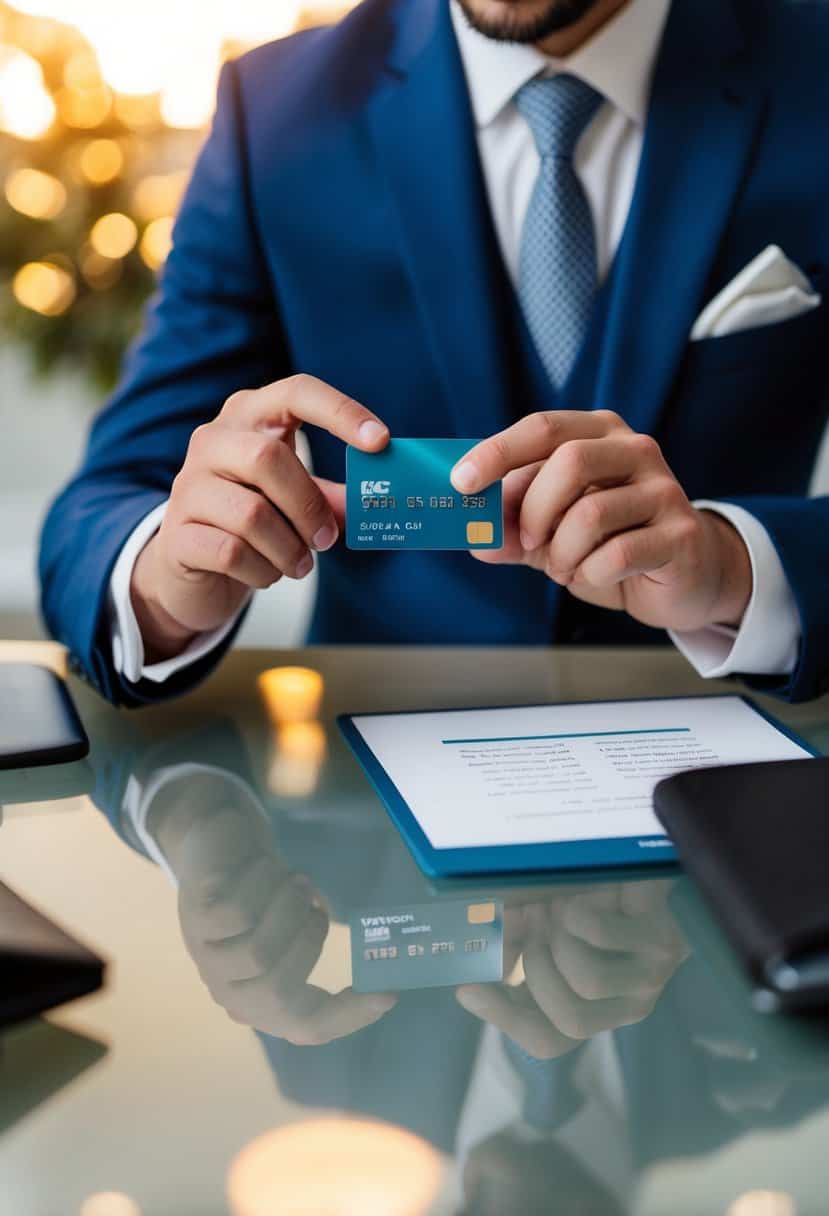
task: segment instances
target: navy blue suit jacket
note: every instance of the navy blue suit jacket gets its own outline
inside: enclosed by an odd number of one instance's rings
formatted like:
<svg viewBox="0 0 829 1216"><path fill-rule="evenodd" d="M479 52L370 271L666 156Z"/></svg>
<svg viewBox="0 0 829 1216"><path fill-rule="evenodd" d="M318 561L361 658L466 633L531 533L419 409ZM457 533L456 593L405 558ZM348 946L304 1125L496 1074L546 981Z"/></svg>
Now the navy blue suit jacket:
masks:
<svg viewBox="0 0 829 1216"><path fill-rule="evenodd" d="M141 518L167 496L194 427L213 418L230 393L304 370L351 394L383 417L396 435L484 437L537 408L613 408L638 430L654 433L687 494L738 501L762 520L779 552L801 616L803 641L793 677L760 682L791 698L809 698L829 688L829 500L804 497L827 413L828 303L796 320L691 344L689 333L701 307L767 244L779 243L825 293L829 288L829 157L827 150L829 8L810 0L674 0L656 70L640 171L624 236L598 301L582 355L562 392L553 394L530 343L500 257L485 194L465 82L445 0L367 0L340 24L260 48L223 70L215 123L184 200L163 282L115 398L95 422L83 466L53 506L43 533L41 567L45 616L54 634L69 645L74 665L110 698L132 705L182 691L204 674L216 656L161 686L124 684L113 671L104 609L107 585L118 551ZM464 554L359 555L340 546L322 557L312 640L333 643L588 643L665 640L625 616L581 605L535 571L480 565ZM317 473L342 480L344 445L323 433L309 434Z"/></svg>

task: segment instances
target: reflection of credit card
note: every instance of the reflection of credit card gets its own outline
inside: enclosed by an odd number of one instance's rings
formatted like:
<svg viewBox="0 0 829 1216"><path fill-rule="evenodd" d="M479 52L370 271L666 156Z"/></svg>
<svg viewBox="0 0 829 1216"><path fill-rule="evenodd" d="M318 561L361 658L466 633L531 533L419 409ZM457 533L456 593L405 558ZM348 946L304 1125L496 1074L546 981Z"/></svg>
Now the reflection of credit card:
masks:
<svg viewBox="0 0 829 1216"><path fill-rule="evenodd" d="M348 447L346 467L346 538L349 549L385 551L400 549L439 550L499 549L503 542L502 487L500 481L473 495L459 494L450 483L450 472L457 462L479 441L459 439L394 439L384 451L370 455Z"/></svg>
<svg viewBox="0 0 829 1216"><path fill-rule="evenodd" d="M503 906L500 900L481 899L474 901L447 901L357 912L351 918L352 983L357 992L386 991L501 981L503 971Z"/></svg>

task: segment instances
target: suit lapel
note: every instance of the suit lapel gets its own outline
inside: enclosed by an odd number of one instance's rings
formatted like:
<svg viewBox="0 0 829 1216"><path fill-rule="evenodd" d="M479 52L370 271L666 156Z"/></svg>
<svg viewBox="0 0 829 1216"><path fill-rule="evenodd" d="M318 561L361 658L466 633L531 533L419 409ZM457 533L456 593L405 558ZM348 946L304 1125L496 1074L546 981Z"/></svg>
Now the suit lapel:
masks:
<svg viewBox="0 0 829 1216"><path fill-rule="evenodd" d="M399 8L401 24L388 61L385 83L369 102L368 118L394 203L402 249L439 371L449 413L459 436L477 437L493 433L510 422L508 360L509 322L507 282L491 220L464 74L452 27L447 0L416 0Z"/></svg>
<svg viewBox="0 0 829 1216"><path fill-rule="evenodd" d="M678 369L695 317L706 302L703 296L714 259L753 146L753 137L763 113L764 92L759 68L737 22L733 0L674 0L656 70L640 169L628 220L614 267L597 386L595 405L619 411L636 430L652 431Z"/></svg>

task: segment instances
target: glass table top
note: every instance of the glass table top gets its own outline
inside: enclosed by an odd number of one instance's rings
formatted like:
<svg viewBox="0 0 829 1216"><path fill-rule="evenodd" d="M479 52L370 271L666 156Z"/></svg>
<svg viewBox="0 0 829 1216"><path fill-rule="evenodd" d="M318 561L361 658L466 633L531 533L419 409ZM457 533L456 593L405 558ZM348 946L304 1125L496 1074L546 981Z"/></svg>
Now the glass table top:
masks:
<svg viewBox="0 0 829 1216"><path fill-rule="evenodd" d="M420 872L335 728L337 713L734 691L734 686L701 681L671 650L341 649L232 653L216 676L188 698L141 712L114 711L78 682L70 684L93 745L87 762L0 776L0 879L102 955L109 965L105 989L0 1038L0 1212L15 1216L283 1216L541 1216L825 1216L829 1209L829 1019L772 1017L753 1011L748 983L690 883L678 870L656 878L433 882ZM402 991L372 991L402 914L436 925L456 947L403 970ZM829 752L829 699L794 707L758 700L820 749ZM264 670L299 665L318 672L276 692L257 679Z"/></svg>

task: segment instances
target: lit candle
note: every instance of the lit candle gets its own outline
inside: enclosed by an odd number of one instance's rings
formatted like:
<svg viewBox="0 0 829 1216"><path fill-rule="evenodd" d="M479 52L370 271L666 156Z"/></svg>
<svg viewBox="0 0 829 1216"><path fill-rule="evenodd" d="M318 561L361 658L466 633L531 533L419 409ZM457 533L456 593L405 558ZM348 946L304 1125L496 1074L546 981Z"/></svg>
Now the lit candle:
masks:
<svg viewBox="0 0 829 1216"><path fill-rule="evenodd" d="M320 673L309 668L285 666L263 671L258 678L258 686L270 718L277 725L312 721L318 717L322 699L324 683Z"/></svg>

